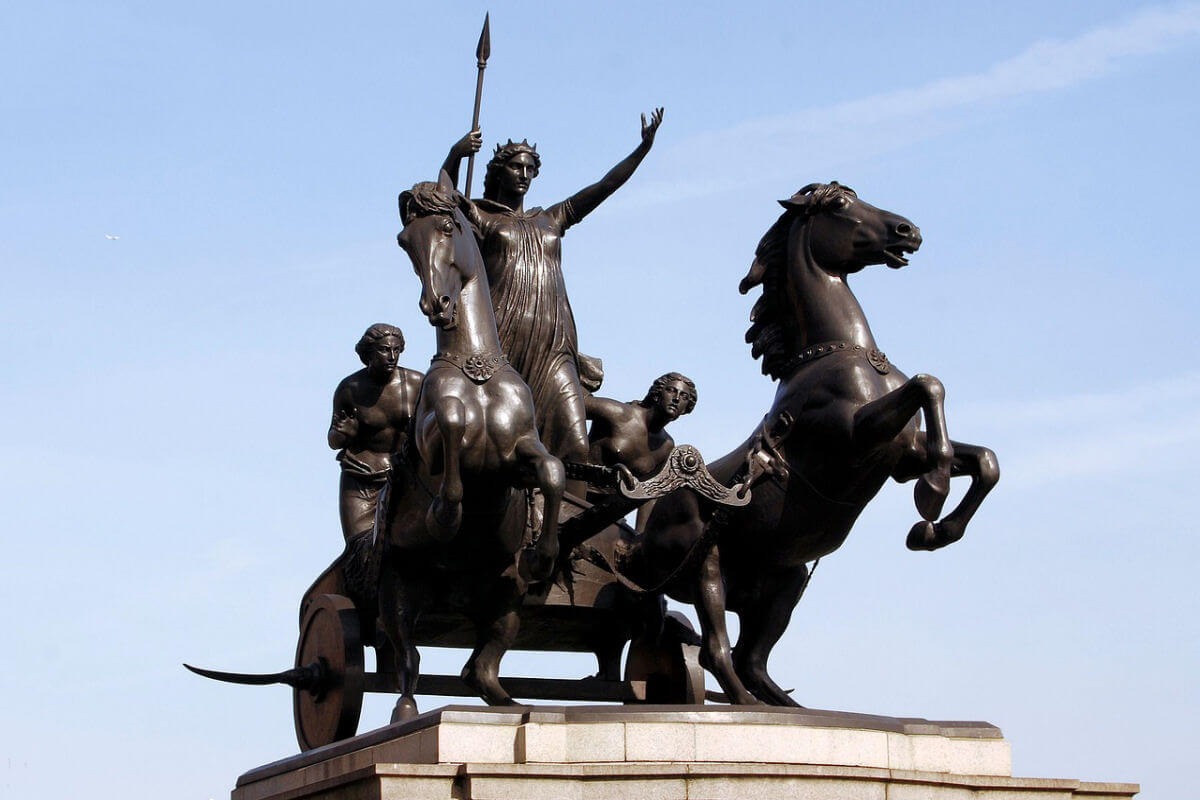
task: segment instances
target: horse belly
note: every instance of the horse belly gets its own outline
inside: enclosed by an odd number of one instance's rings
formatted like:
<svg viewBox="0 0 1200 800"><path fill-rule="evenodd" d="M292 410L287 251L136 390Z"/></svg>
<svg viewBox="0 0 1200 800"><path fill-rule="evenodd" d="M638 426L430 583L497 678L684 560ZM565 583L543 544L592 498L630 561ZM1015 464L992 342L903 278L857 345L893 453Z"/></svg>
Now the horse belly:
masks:
<svg viewBox="0 0 1200 800"><path fill-rule="evenodd" d="M723 533L720 541L724 560L726 552L731 557L774 567L791 568L827 555L843 544L861 511L861 507L847 507L822 501L810 492L797 491L791 486L786 492L778 484L768 483L753 488L753 502L730 520L728 533Z"/></svg>

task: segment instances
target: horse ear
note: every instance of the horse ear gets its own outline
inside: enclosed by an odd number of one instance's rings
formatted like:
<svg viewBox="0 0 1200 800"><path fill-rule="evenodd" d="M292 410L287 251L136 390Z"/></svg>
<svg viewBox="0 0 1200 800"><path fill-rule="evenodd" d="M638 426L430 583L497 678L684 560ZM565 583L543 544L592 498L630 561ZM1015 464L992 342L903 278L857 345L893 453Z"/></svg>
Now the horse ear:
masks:
<svg viewBox="0 0 1200 800"><path fill-rule="evenodd" d="M817 183L810 183L799 190L788 199L778 201L780 205L787 209L795 211L803 210L807 208L811 201L813 192L824 185ZM837 185L835 181L833 185Z"/></svg>
<svg viewBox="0 0 1200 800"><path fill-rule="evenodd" d="M412 197L412 191L406 190L399 194L398 201L399 215L404 225L407 225L410 220L409 207L409 203Z"/></svg>
<svg viewBox="0 0 1200 800"><path fill-rule="evenodd" d="M454 193L455 189L454 183L450 178L447 172L444 169L440 171L438 183L439 187L446 191Z"/></svg>

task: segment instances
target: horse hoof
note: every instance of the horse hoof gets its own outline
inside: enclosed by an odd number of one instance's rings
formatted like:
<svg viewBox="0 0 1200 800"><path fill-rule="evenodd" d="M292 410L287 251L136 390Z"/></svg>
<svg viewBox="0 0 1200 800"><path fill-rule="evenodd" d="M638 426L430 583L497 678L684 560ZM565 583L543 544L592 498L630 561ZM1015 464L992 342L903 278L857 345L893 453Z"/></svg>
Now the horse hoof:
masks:
<svg viewBox="0 0 1200 800"><path fill-rule="evenodd" d="M950 474L936 470L923 475L919 478L914 489L914 497L916 508L924 520L934 522L939 518L949 494L950 484Z"/></svg>
<svg viewBox="0 0 1200 800"><path fill-rule="evenodd" d="M419 713L414 697L402 696L396 703L391 715L391 722L394 723L407 721L416 717Z"/></svg>
<svg viewBox="0 0 1200 800"><path fill-rule="evenodd" d="M912 551L931 551L936 549L940 546L937 542L936 530L933 523L925 519L913 525L907 537L906 546Z"/></svg>
<svg viewBox="0 0 1200 800"><path fill-rule="evenodd" d="M746 690L744 693L738 693L731 701L732 704L737 705L768 705L762 700L761 700Z"/></svg>
<svg viewBox="0 0 1200 800"><path fill-rule="evenodd" d="M517 705L516 701L504 690L497 679L484 680L469 663L463 669L460 675L461 679L483 699L489 706L506 706Z"/></svg>

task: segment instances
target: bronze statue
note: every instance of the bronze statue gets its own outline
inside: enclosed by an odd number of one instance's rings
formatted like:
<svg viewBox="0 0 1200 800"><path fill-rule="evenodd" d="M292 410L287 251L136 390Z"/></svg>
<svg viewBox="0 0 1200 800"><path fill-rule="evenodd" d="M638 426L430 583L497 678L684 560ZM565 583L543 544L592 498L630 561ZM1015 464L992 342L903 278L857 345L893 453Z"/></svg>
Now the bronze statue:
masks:
<svg viewBox="0 0 1200 800"><path fill-rule="evenodd" d="M540 155L525 141L499 145L487 168L482 199L473 201L454 189L460 160L480 150L479 100L490 43L487 23L478 45L474 129L451 148L438 183L420 182L398 198L404 228L398 239L421 283L420 308L436 329L437 350L426 375L397 367L404 337L393 326L372 325L357 347L366 367L338 385L329 437L342 465L341 518L347 549L303 595L295 667L269 675L192 670L223 681L293 686L298 741L305 750L354 734L364 690L399 693L393 720L414 716L420 662L417 645L474 647L459 678L427 675L427 694L477 694L490 704L510 704L517 697L703 704L706 691L692 645L731 703L798 705L767 673L767 662L812 574L809 565L840 547L863 509L887 480L914 481L918 521L907 534L910 550L933 550L957 541L1000 476L996 456L984 447L952 441L946 429L943 385L931 375L903 376L880 351L846 279L871 264L900 268L921 245L920 231L908 219L871 206L839 183L810 184L782 203L785 211L761 239L740 292L762 286L745 338L766 374L779 383L772 407L748 439L709 468L695 447L676 446L665 426L696 406L696 385L676 372L658 377L642 401L624 403L591 395L602 376L597 363L578 352L576 330L561 267L561 237L627 181L651 148L664 111L642 118L641 143L599 181L551 207L525 210L524 198L540 167ZM500 660L511 647L596 653L598 676L579 681L499 679ZM698 638L682 617L665 614L667 596L695 605L701 628ZM943 517L950 478L971 478L962 500ZM742 627L736 647L730 647L725 611L737 612ZM376 674L364 673L362 644L376 647ZM639 507L637 531L620 521ZM627 642L624 678L617 678Z"/></svg>
<svg viewBox="0 0 1200 800"><path fill-rule="evenodd" d="M654 381L642 400L628 403L589 395L585 397L585 412L592 424L589 431L590 463L610 467L623 466L637 479L645 479L659 473L676 445L665 428L667 424L694 410L697 399L695 383L676 371L661 376ZM641 530L654 504L651 500L638 509L636 529ZM599 499L591 492L589 499Z"/></svg>
<svg viewBox="0 0 1200 800"><path fill-rule="evenodd" d="M498 145L486 171L483 197L467 208L486 265L502 350L531 388L538 417L538 430L549 451L563 460L585 462L589 451L576 329L561 268L561 238L568 228L582 220L630 178L652 146L664 110L658 107L647 121L643 114L639 146L596 183L547 208L524 209L525 196L542 163L535 146L523 141ZM482 140L476 129L452 146L443 168L455 183L461 159L479 150ZM592 364L585 359L583 365L586 374Z"/></svg>
<svg viewBox="0 0 1200 800"><path fill-rule="evenodd" d="M397 362L406 345L400 328L384 323L369 326L354 348L365 367L340 381L334 393L332 421L328 433L328 446L339 451L337 457L341 467L339 491L339 514L345 541L369 532L373 526L379 492L387 481L394 457L404 443L408 426L413 414L423 373L400 367Z"/></svg>
<svg viewBox="0 0 1200 800"><path fill-rule="evenodd" d="M557 515L565 478L561 462L547 452L535 429L535 413L530 390L502 352L489 299L489 285L483 262L462 210L472 207L443 174L441 184L420 183L400 196L400 214L405 227L397 241L409 256L422 285L420 308L437 330L437 350L421 388L414 433L419 454L426 463L442 466L442 486L429 511L429 529L438 531L441 539L452 539L462 521L463 474L482 475L514 485L539 489L545 499L544 523L536 547L539 566L534 573L544 580L557 555Z"/></svg>
<svg viewBox="0 0 1200 800"><path fill-rule="evenodd" d="M808 563L838 549L864 507L888 479L917 481L915 502L922 519L913 526L906 542L912 550L934 550L956 541L1000 475L996 457L988 448L950 441L945 427L942 384L931 375L903 376L878 349L862 310L846 283L847 276L875 263L899 269L922 243L919 230L909 220L866 204L849 188L834 183L809 185L781 203L786 210L762 239L741 291L763 286L746 337L764 372L780 382L773 405L752 437L709 468L723 484L752 483L752 498L746 506L717 511L694 493L679 491L660 499L627 561L628 572L646 586L661 586L671 597L695 604L703 636L702 664L714 674L731 703L798 704L767 675L768 656L784 631L808 580ZM958 507L939 520L951 476L968 475L972 481ZM742 624L736 648L730 648L724 617L726 609L738 612ZM918 429L917 412L923 412L928 431Z"/></svg>
<svg viewBox="0 0 1200 800"><path fill-rule="evenodd" d="M443 173L440 184L420 183L400 195L399 206L404 228L398 238L422 284L420 307L435 327L438 350L422 384L414 425L415 452L408 467L412 478L398 483L397 495L389 500L379 587L380 620L398 657L396 719L410 716L416 711L414 692L420 663L413 632L420 613L437 599L461 594L477 629L476 645L463 671L463 679L491 704L511 704L512 698L499 682L499 661L515 639L519 623L517 613L529 579L546 579L556 560L558 514L565 481L563 465L538 440L530 391L500 350L482 258L462 209L468 205ZM518 567L514 558L523 545L526 515L524 488L539 488L546 504L540 533Z"/></svg>

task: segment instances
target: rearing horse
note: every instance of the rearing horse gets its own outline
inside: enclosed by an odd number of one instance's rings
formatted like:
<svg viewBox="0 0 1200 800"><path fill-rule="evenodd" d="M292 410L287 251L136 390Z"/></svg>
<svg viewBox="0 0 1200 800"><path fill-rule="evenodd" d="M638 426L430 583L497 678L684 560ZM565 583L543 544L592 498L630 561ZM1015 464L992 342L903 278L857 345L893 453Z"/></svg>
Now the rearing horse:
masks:
<svg viewBox="0 0 1200 800"><path fill-rule="evenodd" d="M398 701L392 719L408 718L416 713L414 694L420 667L414 632L421 613L438 603L460 606L475 625L476 645L461 675L490 705L513 703L498 679L500 659L517 638L518 612L529 581L548 578L558 554L558 518L565 485L563 464L546 450L537 436L531 391L501 353L484 265L473 232L458 205L467 203L443 173L439 183L422 182L400 195L400 214L405 227L398 238L422 283L420 307L437 330L437 351L422 383L411 436L417 452L393 482L384 522L387 545L379 576L380 619L397 655ZM544 512L538 541L517 560L524 536L527 516L526 494L516 489L537 487L544 497Z"/></svg>
<svg viewBox="0 0 1200 800"><path fill-rule="evenodd" d="M908 548L931 551L956 541L1000 475L995 455L987 448L951 441L945 426L942 382L924 373L907 379L878 349L862 309L848 287L847 276L875 263L900 269L921 244L920 231L909 220L866 204L849 188L835 183L809 185L781 204L786 211L762 238L740 292L762 285L746 337L765 374L780 382L773 405L755 434L709 468L724 484L754 480L750 504L716 514L691 492L677 492L658 501L642 539L629 553L628 568L647 585L661 585L670 596L695 605L703 633L702 663L714 674L731 702L797 705L767 674L767 657L784 632L809 576L806 563L833 552L843 543L859 514L889 478L903 482L916 478L915 499L921 518L908 533ZM951 476L970 475L971 483L959 505L939 521ZM739 642L731 651L724 618L726 609L738 612L741 621ZM917 412L923 413L928 431L919 430Z"/></svg>
<svg viewBox="0 0 1200 800"><path fill-rule="evenodd" d="M557 520L565 481L563 464L548 452L536 433L534 408L531 391L501 351L484 263L471 229L458 204L470 202L457 192L443 171L440 183L420 183L400 196L400 213L405 226L398 238L422 284L420 308L436 329L437 352L423 381L414 418L417 449L424 463L444 467L441 488L429 511L429 529L438 531L444 540L453 537L462 521L463 474L494 476L514 486L540 488L546 506L538 539L535 577L547 578L557 554Z"/></svg>

